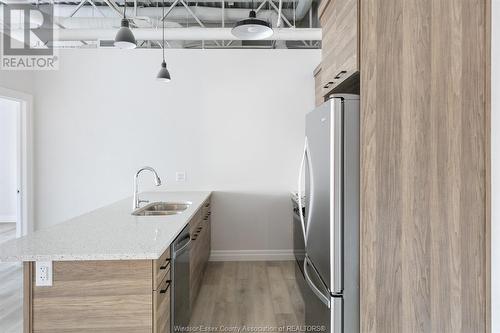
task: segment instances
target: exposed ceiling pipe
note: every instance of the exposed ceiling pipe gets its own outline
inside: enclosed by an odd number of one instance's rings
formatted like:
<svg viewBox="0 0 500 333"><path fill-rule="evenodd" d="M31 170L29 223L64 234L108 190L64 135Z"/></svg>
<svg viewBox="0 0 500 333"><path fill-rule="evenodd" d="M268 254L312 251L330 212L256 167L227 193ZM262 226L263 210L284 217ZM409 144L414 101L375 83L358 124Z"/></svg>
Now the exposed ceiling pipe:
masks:
<svg viewBox="0 0 500 333"><path fill-rule="evenodd" d="M2 0L2 3L11 4L31 4L36 5L36 1L24 0ZM227 2L242 3L249 3L252 1L250 0L226 0ZM195 2L200 3L214 3L214 0L198 0ZM61 4L67 4L67 1L60 1L56 0L52 2L57 6ZM253 2L257 4L267 1L268 0L254 0ZM283 0L284 4L285 3L295 2L297 0ZM124 1L114 1L118 4L122 5ZM97 4L98 3L100 1L96 0ZM103 1L104 3L104 0L100 0Z"/></svg>
<svg viewBox="0 0 500 333"><path fill-rule="evenodd" d="M105 6L99 6L99 13L91 6L83 6L75 13L73 17L69 17L77 6L73 5L56 5L54 21L58 25L65 27L65 29L57 29L58 41L91 41L103 39L113 39L120 22L120 18L115 9ZM189 15L184 7L175 7L167 18L166 27L166 39L179 41L220 40L238 40L231 33L231 28L201 28L196 27L180 28L180 22L184 23L189 22L194 24L196 20ZM153 7L138 7L137 12L138 17L132 18L137 28L134 32L139 40L160 40L160 31L153 27L158 26L161 15L161 8ZM290 40L321 40L321 29L297 29L287 28L285 29L275 29L275 34L267 40L283 41ZM209 24L219 24L222 19L222 8L191 6L191 10L202 22ZM224 12L224 21L228 27L237 21L248 16L249 9L226 8ZM258 17L270 21L275 27L279 16L275 10L265 10L261 9L258 13ZM283 10L283 17L293 12ZM299 0L302 3L313 0ZM14 28L12 35L17 34ZM43 3L39 8L43 10Z"/></svg>
<svg viewBox="0 0 500 333"><path fill-rule="evenodd" d="M298 0L295 11L295 15L296 19L301 20L308 12L312 5L312 0ZM63 16L70 16L73 11L79 6L75 5L60 4L56 2L55 5L56 15ZM136 7L137 13L133 13L137 16L159 16L160 8L150 7ZM120 16L120 9L116 7L115 3L122 3L119 1L111 2L112 8L108 6L99 6L98 8L107 16ZM94 16L96 10L91 6L81 6L77 16ZM2 0L3 3L8 4L30 3L37 4L34 2L23 0ZM292 19L294 10L286 9L281 13L289 19ZM191 6L190 8L195 12L201 8L209 8L220 12L220 8ZM243 11L248 12L248 9L226 8L225 11ZM197 0L197 2L203 3L208 2L213 2L213 0ZM243 18L240 14L237 18L233 18L233 23ZM230 2L251 2L248 0L233 0ZM296 0L280 0L283 2L293 2ZM255 0L256 3L267 1L268 0ZM174 9L176 11L183 8L179 7ZM44 4L40 4L39 7L43 8ZM110 2L110 0L103 0L106 2ZM221 15L217 14L220 20ZM244 17L248 16L247 12ZM184 14L184 20L186 17Z"/></svg>
<svg viewBox="0 0 500 333"><path fill-rule="evenodd" d="M211 40L238 40L231 32L231 28L209 28L194 27L190 28L173 28L165 29L165 40L184 40L188 41ZM117 29L62 29L58 30L56 39L59 41L73 41L77 40L92 41L101 39L108 40L113 39ZM275 31L273 35L265 40L303 41L304 40L321 40L322 34L320 28L308 28L304 29L292 28L285 28ZM132 29L137 40L162 40L161 30L148 28L142 29ZM21 30L16 33L22 33Z"/></svg>
<svg viewBox="0 0 500 333"><path fill-rule="evenodd" d="M295 8L296 19L299 20L303 19L305 15L306 15L311 8L312 4L312 0L299 0L297 3L296 10Z"/></svg>
<svg viewBox="0 0 500 333"><path fill-rule="evenodd" d="M210 7L190 6L191 11L204 23L220 23L222 19L222 8ZM196 20L188 13L184 7L179 6L172 9L167 17L167 21L171 21L183 23L196 23ZM226 23L234 23L244 18L248 17L249 9L233 8L226 8L224 11L224 19ZM161 8L153 7L139 7L137 10L137 16L140 18L148 17L153 18L161 17ZM74 10L76 6L72 5L57 5L54 9L54 15L57 17L69 17ZM92 6L84 6L72 17L94 17L99 18L99 15ZM278 14L273 10L260 10L257 15L259 18L276 21ZM101 11L106 17L117 18L119 17L114 10L108 7L100 7ZM291 10L283 10L283 16L289 16L293 14ZM39 8L44 11L44 5L40 5Z"/></svg>
<svg viewBox="0 0 500 333"><path fill-rule="evenodd" d="M54 23L67 29L90 29L119 28L121 17L116 14L114 10L108 7L102 7L101 10L105 17L96 14L93 7L82 7L72 16L70 16L74 11L75 6L69 5L61 5L56 7L54 19ZM138 17L131 17L136 28L148 28L160 26L161 8L137 8ZM181 27L179 23L186 23L197 25L196 20L186 11L184 7L175 7L167 17L166 28ZM203 22L207 24L218 24L222 18L222 12L220 8L206 7L192 7L193 13ZM249 9L226 9L224 12L224 20L227 25L231 25L239 20L248 16ZM267 20L275 27L279 15L273 10L261 10L258 14L259 18ZM41 17L33 16L30 22L32 29L42 24ZM19 17L13 17L11 23L12 27L16 29L16 23L23 24ZM42 11L49 9L45 6L41 4L40 8Z"/></svg>
<svg viewBox="0 0 500 333"><path fill-rule="evenodd" d="M102 17L54 17L54 23L59 26L63 26L66 29L106 29L111 28L118 29L120 26L120 18ZM136 19L134 22L134 27L139 28L150 28L153 26L161 26L159 19L151 20ZM23 29L24 23L17 17L11 19L11 23L10 25L12 29ZM42 23L42 18L32 17L30 23L30 27L33 29L39 27ZM165 28L182 28L183 26L179 23L165 21Z"/></svg>
<svg viewBox="0 0 500 333"><path fill-rule="evenodd" d="M54 23L67 29L95 29L118 28L120 27L121 18L113 13L114 11L107 7L102 12L106 15L105 17L93 16L92 7L82 7L75 15L70 17L66 14L72 12L72 6L63 5L59 7L54 16ZM157 27L161 25L160 19L161 15L158 15L158 8L138 8L138 12L139 16L130 18L134 23L134 27L141 28L148 28ZM180 22L184 23L189 22L196 25L196 20L181 7L176 7L169 15L166 22L166 28L182 27ZM201 7L192 7L195 15L203 22L209 24L217 23L221 21L221 10L217 8ZM249 9L226 9L224 18L226 25L231 25L235 22L248 16ZM258 15L259 18L267 20L275 27L279 16L274 10L261 10ZM20 17L11 17L11 27L19 30L24 23ZM42 17L35 16L31 18L30 24L32 28L36 28L42 24ZM44 10L43 5L39 8Z"/></svg>

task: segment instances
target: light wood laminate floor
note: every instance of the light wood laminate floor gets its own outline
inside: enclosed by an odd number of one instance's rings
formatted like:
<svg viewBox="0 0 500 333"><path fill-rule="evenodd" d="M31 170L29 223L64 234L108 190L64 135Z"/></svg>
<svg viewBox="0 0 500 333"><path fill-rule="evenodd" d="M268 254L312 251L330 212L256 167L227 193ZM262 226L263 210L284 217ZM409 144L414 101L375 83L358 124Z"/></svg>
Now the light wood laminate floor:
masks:
<svg viewBox="0 0 500 333"><path fill-rule="evenodd" d="M22 317L23 313L22 308L22 267L21 263L0 263L0 332L5 333L22 333ZM0 223L0 243L15 238L15 223Z"/></svg>
<svg viewBox="0 0 500 333"><path fill-rule="evenodd" d="M304 306L296 280L294 270L295 261L287 261L285 262L209 262L199 294L192 313L191 326L199 329L205 327L214 332L228 332L227 328L232 327L243 328L258 328L257 332L276 332L283 327L283 331L291 331L298 325L304 325ZM238 332L236 329L231 332ZM226 328L221 330L221 326Z"/></svg>

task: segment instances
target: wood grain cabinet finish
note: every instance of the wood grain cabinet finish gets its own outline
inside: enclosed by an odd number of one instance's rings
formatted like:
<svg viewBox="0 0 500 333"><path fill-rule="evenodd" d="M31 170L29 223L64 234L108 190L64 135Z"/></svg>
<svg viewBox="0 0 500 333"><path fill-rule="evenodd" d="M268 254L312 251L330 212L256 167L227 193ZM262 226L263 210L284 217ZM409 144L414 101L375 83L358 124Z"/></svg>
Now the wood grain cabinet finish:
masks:
<svg viewBox="0 0 500 333"><path fill-rule="evenodd" d="M359 42L358 23L358 0L322 0L318 9L318 13L323 35L322 42L321 89L320 95L325 96L346 79L359 70L358 62L359 58L358 54L359 50L358 46Z"/></svg>
<svg viewBox="0 0 500 333"><path fill-rule="evenodd" d="M323 84L321 76L321 64L316 67L316 68L313 73L314 77L315 85L315 105L317 106L321 105L324 101L323 88L322 90Z"/></svg>
<svg viewBox="0 0 500 333"><path fill-rule="evenodd" d="M159 260L78 261L53 261L53 285L49 287L35 287L34 263L30 262L24 264L24 333L109 332L132 333L141 332L170 333L170 285L171 281L169 260L170 252L168 248Z"/></svg>
<svg viewBox="0 0 500 333"><path fill-rule="evenodd" d="M168 247L159 259L153 261L153 274L155 278L153 282L153 289L156 290L159 286L160 283L164 280L166 275L170 270L171 266L170 265L171 260L170 247Z"/></svg>
<svg viewBox="0 0 500 333"><path fill-rule="evenodd" d="M152 285L152 260L125 260L121 261L53 261L53 285L49 287L35 287L35 276L34 263L25 264L25 292L32 297L25 298L25 307L27 315L25 319L25 332L46 333L85 332L119 332L123 333L152 332L153 326L152 298L153 294Z"/></svg>
<svg viewBox="0 0 500 333"><path fill-rule="evenodd" d="M165 278L160 284L158 289L154 291L153 296L153 333L166 333L170 332L171 320L170 322L171 314L171 294L170 289L171 283L170 274L166 274Z"/></svg>
<svg viewBox="0 0 500 333"><path fill-rule="evenodd" d="M193 219L190 223L191 233L192 246L190 252L190 300L191 308L194 308L194 304L198 295L202 282L207 263L210 255L211 245L211 216L210 201L206 201L199 211L200 213L197 219Z"/></svg>
<svg viewBox="0 0 500 333"><path fill-rule="evenodd" d="M471 333L488 332L488 217L489 101L489 0L362 0L361 5L361 223L361 332L432 332Z"/></svg>

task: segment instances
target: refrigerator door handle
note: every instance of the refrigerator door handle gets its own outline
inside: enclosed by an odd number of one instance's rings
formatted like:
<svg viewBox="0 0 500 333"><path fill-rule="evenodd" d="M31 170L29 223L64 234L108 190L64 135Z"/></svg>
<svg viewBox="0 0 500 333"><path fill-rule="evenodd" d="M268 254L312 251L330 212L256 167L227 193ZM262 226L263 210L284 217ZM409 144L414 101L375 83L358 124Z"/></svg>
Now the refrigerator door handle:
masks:
<svg viewBox="0 0 500 333"><path fill-rule="evenodd" d="M309 172L309 182L310 186L309 193L309 198L307 198L309 201L309 211L313 210L314 200L314 183L313 181L314 175L313 173L314 171L311 158L311 153L309 147L308 141L306 141L305 150L305 161L307 164ZM312 213L307 215L307 220L305 224L305 239L307 239L308 238L309 230L311 223L310 223Z"/></svg>
<svg viewBox="0 0 500 333"><path fill-rule="evenodd" d="M301 192L302 194L302 176L304 169L306 159L307 151L307 136L305 139L304 148L301 161L298 179L298 197L297 199L298 203L299 213L301 224L304 240L304 244L306 244L307 240L306 234L306 230L303 211L302 197Z"/></svg>
<svg viewBox="0 0 500 333"><path fill-rule="evenodd" d="M309 262L309 261L306 254L306 256L304 260L304 266L303 268L305 279L310 288L313 292L320 300L323 304L325 304L330 310L331 305L330 301L330 297L325 296L322 292L314 283L311 279L309 275L307 266Z"/></svg>

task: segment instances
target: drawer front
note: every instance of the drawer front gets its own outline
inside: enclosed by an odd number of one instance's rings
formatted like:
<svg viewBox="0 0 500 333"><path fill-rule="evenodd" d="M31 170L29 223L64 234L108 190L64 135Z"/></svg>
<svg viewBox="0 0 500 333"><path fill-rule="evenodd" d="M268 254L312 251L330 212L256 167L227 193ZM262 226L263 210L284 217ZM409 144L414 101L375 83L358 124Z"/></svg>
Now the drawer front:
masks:
<svg viewBox="0 0 500 333"><path fill-rule="evenodd" d="M203 226L204 224L202 238L200 244L202 255L202 261L203 271L205 270L207 262L208 262L210 256L211 246L211 220L210 213L207 218L203 220Z"/></svg>
<svg viewBox="0 0 500 333"><path fill-rule="evenodd" d="M210 200L208 200L203 204L202 211L202 218L203 218L208 214L206 213L210 213L211 209L211 205Z"/></svg>
<svg viewBox="0 0 500 333"><path fill-rule="evenodd" d="M160 283L164 280L167 273L170 269L171 256L170 251L170 246L161 256L159 259L153 261L153 290L157 290L159 286Z"/></svg>
<svg viewBox="0 0 500 333"><path fill-rule="evenodd" d="M189 223L190 227L190 233L192 237L196 230L196 229L201 221L203 212L203 207L201 208L199 208Z"/></svg>
<svg viewBox="0 0 500 333"><path fill-rule="evenodd" d="M322 73L321 77L323 96L325 95L359 69L358 62L358 0L330 0L322 12L320 18L323 33L322 48Z"/></svg>
<svg viewBox="0 0 500 333"><path fill-rule="evenodd" d="M170 331L171 294L171 281L168 275L160 284L158 290L154 291L153 300L154 311L153 315L154 321L154 333L169 333Z"/></svg>
<svg viewBox="0 0 500 333"><path fill-rule="evenodd" d="M193 306L200 289L206 266L210 252L210 223L209 225L210 218L207 213L207 217L203 219L198 228L196 233L192 236L192 244L190 262L190 304Z"/></svg>

